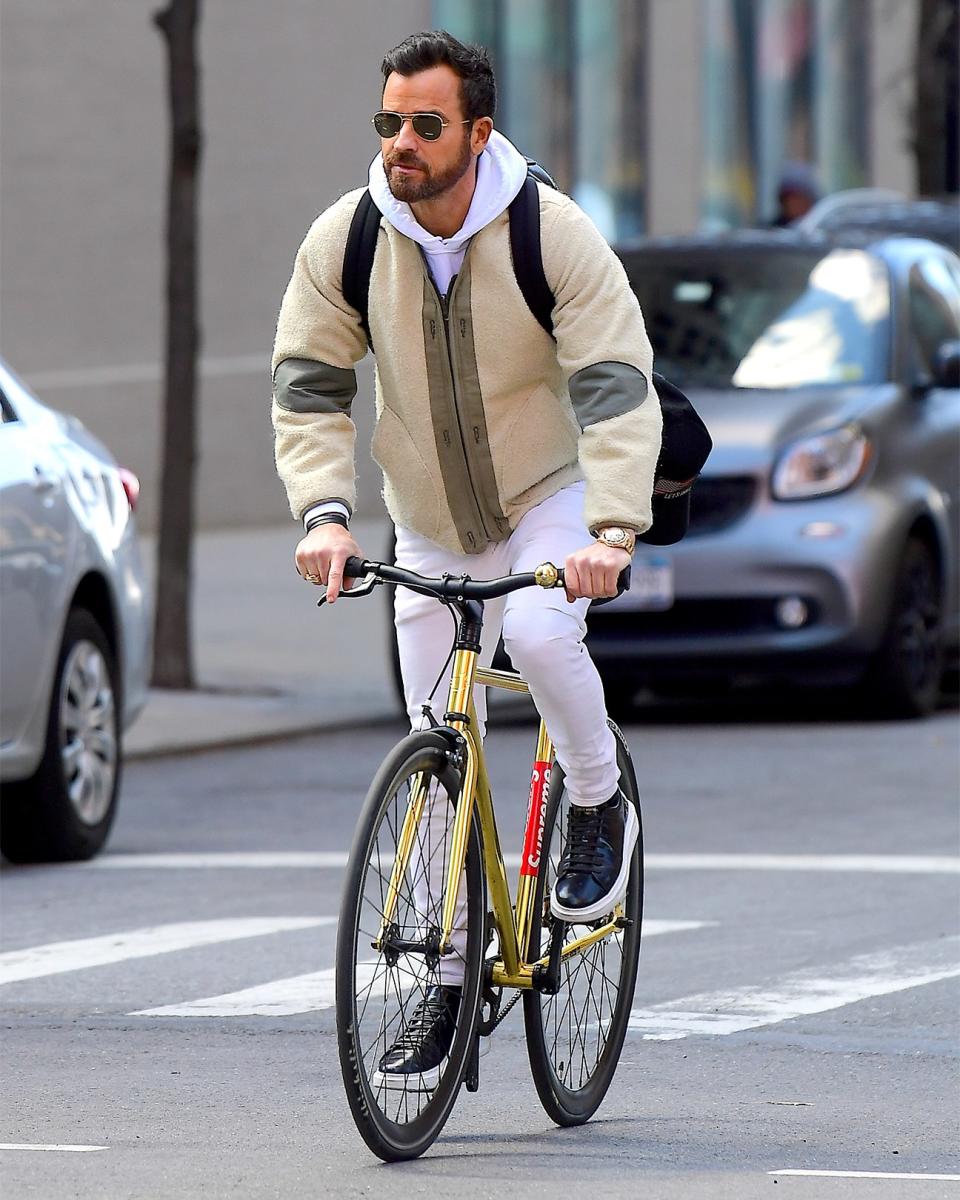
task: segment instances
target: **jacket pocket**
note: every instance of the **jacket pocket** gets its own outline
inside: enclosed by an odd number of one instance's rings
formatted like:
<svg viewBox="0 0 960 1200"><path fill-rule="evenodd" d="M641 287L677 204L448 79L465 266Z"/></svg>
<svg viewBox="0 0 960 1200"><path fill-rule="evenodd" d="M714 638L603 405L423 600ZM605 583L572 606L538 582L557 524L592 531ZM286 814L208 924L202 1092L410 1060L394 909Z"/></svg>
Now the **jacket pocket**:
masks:
<svg viewBox="0 0 960 1200"><path fill-rule="evenodd" d="M384 497L389 513L396 522L428 538L434 538L439 530L442 510L445 505L431 473L414 440L399 417L389 407L384 406L376 423L371 444L371 455L384 474Z"/></svg>
<svg viewBox="0 0 960 1200"><path fill-rule="evenodd" d="M519 406L514 420L505 422L503 437L497 452L501 463L500 480L501 490L505 505L515 502L522 494L558 470L578 462L578 431L568 405L545 385L539 385Z"/></svg>

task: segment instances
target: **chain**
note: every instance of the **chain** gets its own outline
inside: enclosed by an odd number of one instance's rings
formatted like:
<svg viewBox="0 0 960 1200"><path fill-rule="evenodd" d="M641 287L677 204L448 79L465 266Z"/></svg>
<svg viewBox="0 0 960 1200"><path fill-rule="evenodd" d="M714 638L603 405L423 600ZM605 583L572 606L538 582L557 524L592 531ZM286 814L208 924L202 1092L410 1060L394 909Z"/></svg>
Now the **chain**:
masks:
<svg viewBox="0 0 960 1200"><path fill-rule="evenodd" d="M490 1030L491 1033L499 1026L519 1000L522 994L522 989L518 989L504 1008L498 1013Z"/></svg>

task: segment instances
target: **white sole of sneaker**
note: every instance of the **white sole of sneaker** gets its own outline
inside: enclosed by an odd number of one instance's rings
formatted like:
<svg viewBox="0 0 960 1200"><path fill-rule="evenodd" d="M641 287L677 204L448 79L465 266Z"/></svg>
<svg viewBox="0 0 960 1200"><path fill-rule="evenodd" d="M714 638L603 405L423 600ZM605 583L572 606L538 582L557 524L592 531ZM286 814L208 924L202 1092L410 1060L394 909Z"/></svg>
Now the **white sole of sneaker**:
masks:
<svg viewBox="0 0 960 1200"><path fill-rule="evenodd" d="M558 919L568 923L580 924L592 922L611 912L614 907L624 899L628 884L631 856L639 836L639 823L634 806L628 802L624 834L623 855L620 871L614 885L606 895L589 907L577 909L568 908L558 903L552 890L550 906L552 915Z"/></svg>
<svg viewBox="0 0 960 1200"><path fill-rule="evenodd" d="M436 1090L440 1080L442 1063L429 1071L418 1074L410 1074L375 1071L371 1078L371 1085L376 1092L382 1089L389 1091L431 1093Z"/></svg>

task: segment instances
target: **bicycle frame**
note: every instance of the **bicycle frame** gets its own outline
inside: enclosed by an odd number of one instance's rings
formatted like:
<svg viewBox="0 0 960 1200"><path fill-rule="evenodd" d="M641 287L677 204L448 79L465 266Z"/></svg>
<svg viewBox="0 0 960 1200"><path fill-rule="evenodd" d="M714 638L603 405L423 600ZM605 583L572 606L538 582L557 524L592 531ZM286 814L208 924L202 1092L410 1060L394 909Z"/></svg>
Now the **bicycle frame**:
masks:
<svg viewBox="0 0 960 1200"><path fill-rule="evenodd" d="M477 685L530 694L528 686L517 674L478 666L478 649L458 646L454 659L444 724L463 739L462 787L453 825L441 923L439 953L450 953L457 897L465 861L471 824L475 810L481 828L485 871L493 910L500 937L500 958L492 964L491 982L494 986L527 989L538 986L537 969L547 969L548 954L530 962L530 940L537 916L534 910L536 887L542 859L542 835L554 755L553 744L541 717L531 781L527 818L515 906L512 901L496 823L493 802L482 744L478 736L473 691ZM377 945L382 943L390 924L422 815L426 790L420 781L412 792L398 842ZM561 959L580 952L618 930L622 910L619 905L611 920L562 946Z"/></svg>

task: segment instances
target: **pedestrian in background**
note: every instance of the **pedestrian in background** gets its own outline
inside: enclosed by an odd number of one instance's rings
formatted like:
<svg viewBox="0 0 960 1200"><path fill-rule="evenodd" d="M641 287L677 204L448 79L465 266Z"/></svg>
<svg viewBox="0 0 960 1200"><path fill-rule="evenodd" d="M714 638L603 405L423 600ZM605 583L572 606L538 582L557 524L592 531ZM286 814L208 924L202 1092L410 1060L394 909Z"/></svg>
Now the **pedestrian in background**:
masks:
<svg viewBox="0 0 960 1200"><path fill-rule="evenodd" d="M814 168L805 162L788 162L782 169L777 192L777 212L771 224L775 227L788 227L805 215L822 196Z"/></svg>

